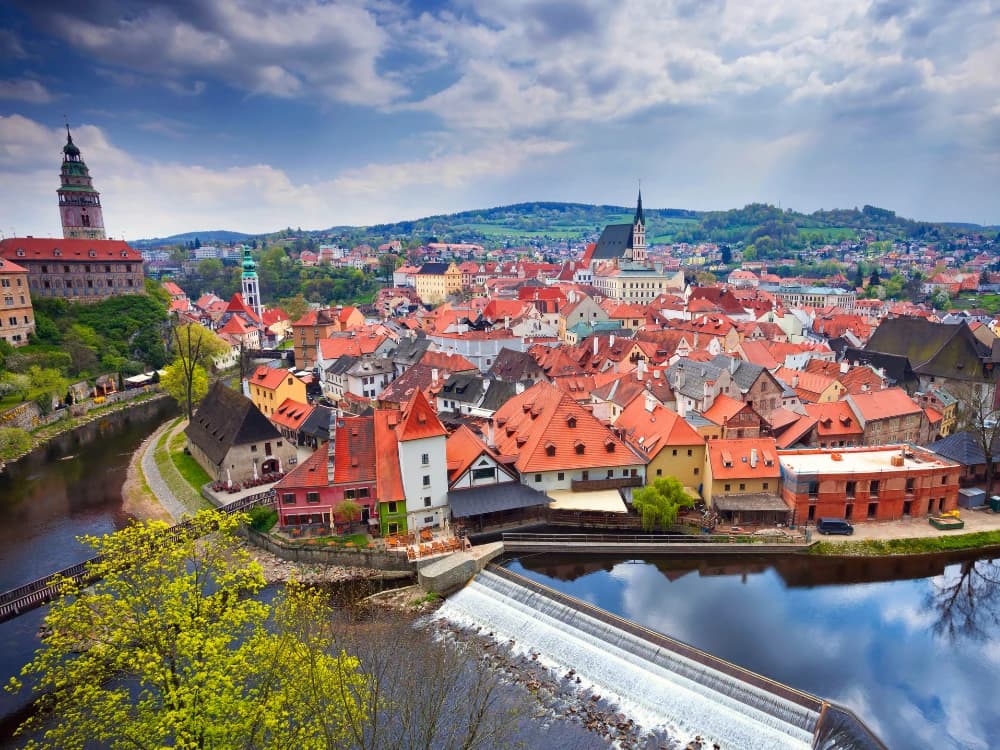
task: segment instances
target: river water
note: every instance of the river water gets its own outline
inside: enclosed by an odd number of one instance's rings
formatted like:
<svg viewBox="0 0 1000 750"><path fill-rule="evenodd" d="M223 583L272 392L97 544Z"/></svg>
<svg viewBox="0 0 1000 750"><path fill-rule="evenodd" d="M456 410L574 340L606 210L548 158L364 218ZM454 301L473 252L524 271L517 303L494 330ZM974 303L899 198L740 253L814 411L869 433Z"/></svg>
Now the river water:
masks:
<svg viewBox="0 0 1000 750"><path fill-rule="evenodd" d="M56 438L19 461L9 464L7 472L0 476L0 512L4 521L0 526L0 590L5 591L90 557L93 551L76 539L81 534L105 534L126 526L130 519L122 508L121 489L131 455L157 426L178 413L174 402L165 398L124 411L110 414ZM0 672L3 680L18 673L38 644L36 634L45 612L43 607L0 625ZM24 698L0 692L0 738L9 733L12 715L25 706Z"/></svg>
<svg viewBox="0 0 1000 750"><path fill-rule="evenodd" d="M915 748L986 750L999 745L1000 723L1000 628L1000 560L980 559L974 554L900 559L834 560L795 556L763 559L680 560L669 558L634 560L603 558L589 563L577 557L536 556L510 562L514 571L800 689L828 698L854 709L893 750ZM77 535L107 533L128 524L120 493L130 455L159 424L177 413L172 403L164 400L101 419L60 438L13 465L0 480L0 505L6 522L0 526L0 589L6 590L85 558L90 550L76 540ZM41 608L0 626L0 680L17 673L37 645L36 633L45 610ZM6 738L24 705L24 698L0 692L0 749L18 745ZM592 747L593 735L582 739L566 727L552 727L561 737L536 744L537 737L524 736L529 747Z"/></svg>
<svg viewBox="0 0 1000 750"><path fill-rule="evenodd" d="M605 558L592 563L568 556L533 556L511 562L513 571L794 687L837 702L856 711L891 749L986 750L1000 746L1000 581L1000 560L966 555L898 559L832 560L795 556L761 559L730 558L706 561L666 558L635 560Z"/></svg>

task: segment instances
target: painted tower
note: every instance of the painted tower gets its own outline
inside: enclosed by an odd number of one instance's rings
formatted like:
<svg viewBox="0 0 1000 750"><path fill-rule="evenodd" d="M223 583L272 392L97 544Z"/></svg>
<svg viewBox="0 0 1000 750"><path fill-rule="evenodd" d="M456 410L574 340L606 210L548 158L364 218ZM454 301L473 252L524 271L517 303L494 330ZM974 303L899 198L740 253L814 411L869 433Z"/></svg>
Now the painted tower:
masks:
<svg viewBox="0 0 1000 750"><path fill-rule="evenodd" d="M633 220L632 243L632 261L638 263L646 263L646 251L645 224L640 190L638 194L638 198L636 212Z"/></svg>
<svg viewBox="0 0 1000 750"><path fill-rule="evenodd" d="M63 149L63 159L61 171L61 185L58 191L59 207L64 238L102 240L106 239L99 193L94 189L88 168L83 160L79 148L74 144L67 124L67 142Z"/></svg>
<svg viewBox="0 0 1000 750"><path fill-rule="evenodd" d="M242 269L242 297L245 304L261 319L263 311L261 302L258 277L255 263L251 256L251 252L249 247L244 246L243 252Z"/></svg>

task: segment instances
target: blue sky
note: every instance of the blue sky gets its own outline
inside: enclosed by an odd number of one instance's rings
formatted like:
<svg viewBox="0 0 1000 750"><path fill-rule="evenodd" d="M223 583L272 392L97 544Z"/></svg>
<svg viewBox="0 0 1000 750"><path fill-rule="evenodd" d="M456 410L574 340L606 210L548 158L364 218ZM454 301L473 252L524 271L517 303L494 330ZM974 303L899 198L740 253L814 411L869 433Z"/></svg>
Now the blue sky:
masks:
<svg viewBox="0 0 1000 750"><path fill-rule="evenodd" d="M712 209L765 201L803 210L876 204L915 218L1000 223L1000 5L990 0L800 0L782 3L771 0L458 0L451 2L276 0L15 0L0 6L0 232L41 236L60 234L55 199L65 114L101 193L109 233L130 238L221 228L255 232L389 221L532 200L632 204L639 179L649 206Z"/></svg>

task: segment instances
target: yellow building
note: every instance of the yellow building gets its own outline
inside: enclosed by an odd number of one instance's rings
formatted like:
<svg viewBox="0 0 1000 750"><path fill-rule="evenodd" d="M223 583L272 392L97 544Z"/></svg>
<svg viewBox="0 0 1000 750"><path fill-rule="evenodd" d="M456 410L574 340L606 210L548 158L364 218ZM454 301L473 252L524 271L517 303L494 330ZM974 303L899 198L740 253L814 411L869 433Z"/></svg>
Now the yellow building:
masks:
<svg viewBox="0 0 1000 750"><path fill-rule="evenodd" d="M677 478L688 490L689 494L696 497L704 480L706 441L678 414L665 407L650 395L641 393L631 400L615 421L615 427L620 430L632 447L649 460L646 470L647 482L652 483L655 479L670 476Z"/></svg>
<svg viewBox="0 0 1000 750"><path fill-rule="evenodd" d="M270 417L283 402L289 398L301 403L307 403L306 388L305 383L288 370L259 366L249 379L247 384L251 401L265 417Z"/></svg>
<svg viewBox="0 0 1000 750"><path fill-rule="evenodd" d="M445 301L450 294L462 292L462 273L454 263L425 263L414 276L415 291L424 304L436 305Z"/></svg>

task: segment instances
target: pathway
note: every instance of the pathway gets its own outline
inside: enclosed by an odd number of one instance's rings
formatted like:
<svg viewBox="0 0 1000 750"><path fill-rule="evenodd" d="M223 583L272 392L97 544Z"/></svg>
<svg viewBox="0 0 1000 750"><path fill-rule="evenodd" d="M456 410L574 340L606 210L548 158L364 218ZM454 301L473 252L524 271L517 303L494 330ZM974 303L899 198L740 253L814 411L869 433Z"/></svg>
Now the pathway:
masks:
<svg viewBox="0 0 1000 750"><path fill-rule="evenodd" d="M953 531L943 531L936 529L929 524L926 516L890 521L862 521L854 522L854 534L850 536L822 535L816 533L815 527L810 525L813 541L843 542L857 540L871 539L882 540L927 537L951 536L982 531L993 531L1000 530L1000 513L994 513L988 510L978 509L972 510L960 509L960 515L965 524L964 529Z"/></svg>
<svg viewBox="0 0 1000 750"><path fill-rule="evenodd" d="M141 459L141 468L147 484L154 495L167 513L173 518L175 522L179 522L183 517L191 515L190 510L177 498L164 479L155 460L156 447L163 432L173 427L174 422L170 421L161 426L153 433L144 450Z"/></svg>

